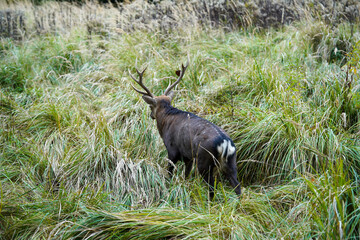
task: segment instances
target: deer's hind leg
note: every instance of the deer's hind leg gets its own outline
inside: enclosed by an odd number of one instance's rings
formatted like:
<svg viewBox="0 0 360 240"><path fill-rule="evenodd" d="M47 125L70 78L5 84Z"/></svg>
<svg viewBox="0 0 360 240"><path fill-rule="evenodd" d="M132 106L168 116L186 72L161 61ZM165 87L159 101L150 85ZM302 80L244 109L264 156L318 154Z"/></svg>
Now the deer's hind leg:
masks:
<svg viewBox="0 0 360 240"><path fill-rule="evenodd" d="M198 165L198 170L200 174L204 180L209 186L209 196L210 200L213 200L214 196L214 182L215 182L213 174L213 165L211 165L207 167L209 168L204 167L200 167L200 169Z"/></svg>
<svg viewBox="0 0 360 240"><path fill-rule="evenodd" d="M241 187L239 182L237 178L237 172L236 159L236 155L231 155L233 156L230 156L226 164L225 173L226 178L228 179L231 185L234 189L235 193L239 196L241 195Z"/></svg>

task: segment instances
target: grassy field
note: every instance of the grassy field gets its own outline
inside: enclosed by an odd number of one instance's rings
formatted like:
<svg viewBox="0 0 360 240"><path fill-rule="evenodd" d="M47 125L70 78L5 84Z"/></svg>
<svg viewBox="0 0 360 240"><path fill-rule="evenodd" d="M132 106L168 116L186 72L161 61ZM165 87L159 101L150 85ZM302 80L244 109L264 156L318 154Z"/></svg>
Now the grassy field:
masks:
<svg viewBox="0 0 360 240"><path fill-rule="evenodd" d="M204 29L200 26L173 31L157 32L138 30L111 35L89 35L85 27L74 28L67 33L50 34L29 37L21 42L3 38L0 42L0 239L356 239L360 234L360 131L359 120L360 98L359 72L360 41L359 24L345 22L332 25L314 17L275 29L260 30L251 26L238 30L216 28ZM175 72L190 56L190 63L184 78L177 88L174 107L192 112L223 127L233 139L237 148L238 177L242 184L243 195L238 199L229 184L222 180L218 180L214 201L208 201L208 188L194 171L189 179L184 179L184 165L178 165L173 178L168 177L166 151L146 104L136 92L131 89L128 70L135 71L135 63L140 68L147 66L145 81L155 94L160 94L175 77Z"/></svg>

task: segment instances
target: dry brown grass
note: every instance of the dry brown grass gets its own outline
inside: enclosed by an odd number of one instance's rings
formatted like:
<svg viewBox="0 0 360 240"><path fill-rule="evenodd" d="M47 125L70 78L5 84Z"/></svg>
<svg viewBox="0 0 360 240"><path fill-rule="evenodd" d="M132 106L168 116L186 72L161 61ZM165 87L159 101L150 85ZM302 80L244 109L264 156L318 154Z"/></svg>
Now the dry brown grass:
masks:
<svg viewBox="0 0 360 240"><path fill-rule="evenodd" d="M0 28L0 37L12 37L16 39L21 39L25 36L31 36L35 34L52 33L64 33L75 27L79 27L87 30L89 34L98 34L104 36L109 36L135 30L142 30L152 32L166 32L188 28L196 28L200 27L205 29L222 27L230 30L252 26L264 28L286 24L305 18L322 18L334 24L346 19L350 21L359 21L360 2L354 0L332 1L323 0L315 3L309 0L297 1L278 0L264 1L257 0L239 1L223 1L225 2L199 0L195 1L175 1L165 0L154 4L144 0L137 0L130 3L115 6L110 4L99 4L95 2L86 1L81 5L62 3L50 1L36 7L28 0L15 3L0 3L0 17L1 21Z"/></svg>

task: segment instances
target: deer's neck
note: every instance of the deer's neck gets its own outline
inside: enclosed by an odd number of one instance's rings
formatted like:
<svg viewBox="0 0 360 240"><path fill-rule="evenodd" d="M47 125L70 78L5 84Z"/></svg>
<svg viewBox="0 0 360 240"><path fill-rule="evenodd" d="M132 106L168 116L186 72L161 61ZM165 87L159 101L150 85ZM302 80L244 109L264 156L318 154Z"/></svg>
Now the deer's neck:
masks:
<svg viewBox="0 0 360 240"><path fill-rule="evenodd" d="M158 108L157 112L156 113L156 117L157 126L160 136L163 138L166 131L171 131L171 125L172 125L181 118L180 114L184 112L180 110L171 106L171 104L166 102L162 102Z"/></svg>

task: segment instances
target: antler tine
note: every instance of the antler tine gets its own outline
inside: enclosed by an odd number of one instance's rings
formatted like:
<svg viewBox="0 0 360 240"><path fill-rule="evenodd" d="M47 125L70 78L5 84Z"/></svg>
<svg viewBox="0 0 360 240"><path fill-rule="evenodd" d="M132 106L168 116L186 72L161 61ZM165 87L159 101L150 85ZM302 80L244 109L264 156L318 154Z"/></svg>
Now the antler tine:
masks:
<svg viewBox="0 0 360 240"><path fill-rule="evenodd" d="M131 84L132 88L137 92L144 95L148 95L148 93L141 91L134 87L133 84Z"/></svg>
<svg viewBox="0 0 360 240"><path fill-rule="evenodd" d="M185 64L182 64L182 68L178 78L176 81L165 90L164 95L168 95L173 88L180 82L184 75L185 71L187 68L189 64L189 58L185 66L183 65Z"/></svg>
<svg viewBox="0 0 360 240"><path fill-rule="evenodd" d="M143 79L143 75L147 67L146 67L140 72L136 67L136 70L139 76L139 80L137 80L131 73L129 69L129 74L131 78L145 90L145 92L141 91L136 88L131 84L132 88L136 91L141 94L146 95L153 97L155 97L148 88L144 85L142 81Z"/></svg>

